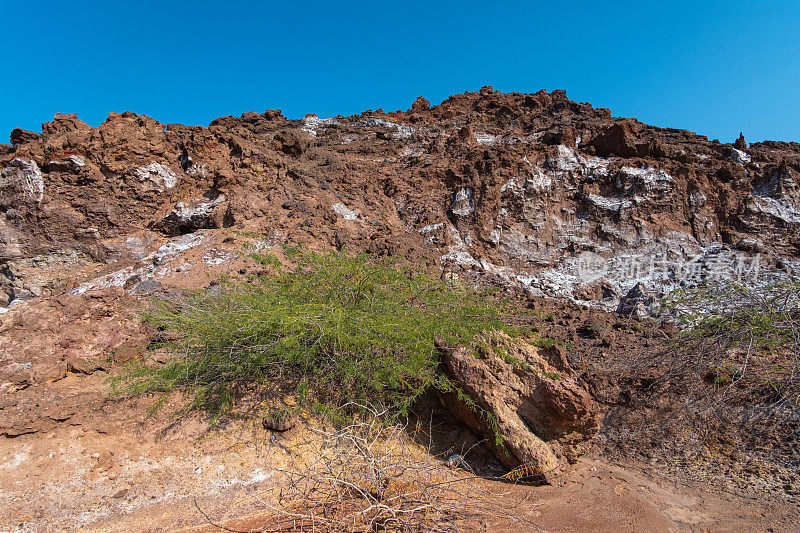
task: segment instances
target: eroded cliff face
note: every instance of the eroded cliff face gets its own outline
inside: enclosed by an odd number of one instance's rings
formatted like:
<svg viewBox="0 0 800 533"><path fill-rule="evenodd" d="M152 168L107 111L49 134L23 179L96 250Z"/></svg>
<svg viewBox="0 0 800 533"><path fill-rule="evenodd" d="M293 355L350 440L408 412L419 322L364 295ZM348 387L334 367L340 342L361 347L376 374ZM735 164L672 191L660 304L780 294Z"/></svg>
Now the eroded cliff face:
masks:
<svg viewBox="0 0 800 533"><path fill-rule="evenodd" d="M434 107L420 97L407 112L370 111L352 117L286 119L277 110L216 119L207 127L162 124L144 115L112 113L97 129L69 114L59 114L38 133L13 130L10 145L0 145L0 306L37 296L83 291L102 285L128 286L153 278L163 256L179 252L199 230L227 227L265 235L265 242L345 247L381 255L402 256L426 268L476 277L524 288L534 294L561 297L611 310L647 315L655 298L674 287L708 277L781 277L800 271L800 144L777 142L723 144L683 130L657 128L567 99L566 92L500 93L488 88L455 96ZM76 275L81 266L108 265L100 282Z"/></svg>

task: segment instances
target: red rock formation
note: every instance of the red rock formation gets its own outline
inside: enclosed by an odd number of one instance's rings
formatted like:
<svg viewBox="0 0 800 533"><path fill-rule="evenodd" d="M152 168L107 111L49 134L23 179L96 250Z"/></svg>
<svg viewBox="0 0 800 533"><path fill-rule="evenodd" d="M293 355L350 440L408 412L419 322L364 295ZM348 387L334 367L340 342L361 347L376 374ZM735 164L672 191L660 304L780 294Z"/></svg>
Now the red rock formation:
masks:
<svg viewBox="0 0 800 533"><path fill-rule="evenodd" d="M24 293L21 261L58 252L108 256L106 242L147 228L169 235L225 226L264 233L282 241L313 243L404 257L432 267L462 270L544 294L575 299L598 279L583 279L574 268L582 253L590 252L612 262L627 256L642 262L654 257L674 262L726 258L729 273L745 251L734 248L741 239L754 238L763 244L762 269L779 263L797 270L800 212L794 193L800 173L800 147L797 143L755 142L745 151L683 130L665 129L611 116L607 110L568 100L565 91L502 94L489 88L453 96L435 107L418 98L409 112L368 112L352 117L287 119L277 110L216 119L207 127L163 125L144 115L112 113L98 128L89 127L73 115L61 113L38 134L14 129L11 145L0 149L0 257L7 261L1 285L8 301ZM605 298L593 302L612 310L639 279L613 273L603 278ZM451 209L458 190L472 193L467 209ZM661 277L675 280L672 270Z"/></svg>

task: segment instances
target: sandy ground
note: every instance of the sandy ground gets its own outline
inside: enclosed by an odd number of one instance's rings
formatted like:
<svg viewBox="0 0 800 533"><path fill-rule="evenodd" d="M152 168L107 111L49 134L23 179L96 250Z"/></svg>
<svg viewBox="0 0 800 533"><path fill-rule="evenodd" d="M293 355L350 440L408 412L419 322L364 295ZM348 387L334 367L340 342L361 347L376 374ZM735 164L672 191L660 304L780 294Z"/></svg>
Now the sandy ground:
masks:
<svg viewBox="0 0 800 533"><path fill-rule="evenodd" d="M267 527L272 519L261 500L282 480L279 469L292 462L292 442L307 431L299 427L290 435L277 437L251 426L210 432L195 418L173 424L147 419L133 425L137 430L104 432L80 426L63 425L45 435L29 435L0 439L0 531L215 531L197 507L215 522L235 530L256 531ZM549 531L553 532L614 531L790 531L800 516L794 507L773 502L748 500L707 487L680 485L671 480L651 476L633 465L610 464L597 458L583 458L551 486L531 486L472 479L463 487L465 518L455 523L462 531ZM493 511L471 509L474 502Z"/></svg>

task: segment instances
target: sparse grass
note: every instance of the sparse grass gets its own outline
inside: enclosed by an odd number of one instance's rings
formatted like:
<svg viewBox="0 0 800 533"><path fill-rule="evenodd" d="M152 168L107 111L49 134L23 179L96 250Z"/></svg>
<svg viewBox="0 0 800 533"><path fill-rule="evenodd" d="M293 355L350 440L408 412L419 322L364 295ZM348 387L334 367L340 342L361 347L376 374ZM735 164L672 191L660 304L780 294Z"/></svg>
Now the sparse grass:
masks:
<svg viewBox="0 0 800 533"><path fill-rule="evenodd" d="M535 341L534 345L543 350L549 349L555 346L556 342L554 339L547 337L541 337Z"/></svg>
<svg viewBox="0 0 800 533"><path fill-rule="evenodd" d="M279 258L273 254L269 253L255 252L249 254L249 257L262 267L271 267L277 269L281 267L281 263Z"/></svg>
<svg viewBox="0 0 800 533"><path fill-rule="evenodd" d="M472 353L478 358L486 358L495 355L509 365L527 370L538 374L552 380L560 380L561 376L558 372L552 371L544 371L532 365L527 361L514 356L508 346L500 342L493 341L492 338L496 339L498 335L490 335L488 340L483 336L478 337L472 347ZM531 341L524 339L520 341L533 345L542 350L546 350L551 348L556 345L556 341L548 337L539 337ZM511 334L509 338L514 338Z"/></svg>
<svg viewBox="0 0 800 533"><path fill-rule="evenodd" d="M228 230L235 235L250 238L262 238L266 237L263 234L254 232L245 231L241 230L232 229Z"/></svg>
<svg viewBox="0 0 800 533"><path fill-rule="evenodd" d="M162 345L173 357L164 365L152 365L143 360L128 367L114 382L115 390L122 393L188 391L192 397L191 407L206 409L218 416L233 411L239 391L280 382L291 386L298 402L321 413L336 416L342 405L355 403L385 406L393 413L405 414L409 406L431 386L459 393L456 386L437 373L438 355L434 338L451 345L469 345L481 333L496 330L517 333L503 322L504 304L477 291L361 255L353 257L341 252L315 253L289 249L296 268L256 278L254 283L224 283L222 293L197 292L178 309L163 305L145 317L151 322L174 338ZM275 268L281 263L267 254L262 260Z"/></svg>
<svg viewBox="0 0 800 533"><path fill-rule="evenodd" d="M533 311L529 314L538 318L551 322L555 320L555 315L552 313L546 313L542 311Z"/></svg>

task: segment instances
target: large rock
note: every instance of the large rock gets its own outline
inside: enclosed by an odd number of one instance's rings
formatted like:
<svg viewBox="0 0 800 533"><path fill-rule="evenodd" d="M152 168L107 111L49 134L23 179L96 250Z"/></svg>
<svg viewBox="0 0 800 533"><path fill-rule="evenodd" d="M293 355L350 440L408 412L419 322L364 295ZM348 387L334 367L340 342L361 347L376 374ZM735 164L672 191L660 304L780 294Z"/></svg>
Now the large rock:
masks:
<svg viewBox="0 0 800 533"><path fill-rule="evenodd" d="M630 289L620 301L617 311L620 314L637 318L646 318L650 316L649 308L650 310L656 302L655 290L646 283L638 282Z"/></svg>
<svg viewBox="0 0 800 533"><path fill-rule="evenodd" d="M170 235L180 235L193 232L199 229L227 227L231 225L230 218L227 208L226 197L222 194L218 194L212 199L204 197L192 201L188 203L180 202L161 220L153 224L153 228L164 232Z"/></svg>
<svg viewBox="0 0 800 533"><path fill-rule="evenodd" d="M35 132L30 131L19 128L14 128L10 134L10 138L12 145L17 145L38 141L41 137L41 135Z"/></svg>
<svg viewBox="0 0 800 533"><path fill-rule="evenodd" d="M431 106L430 101L425 98L421 96L418 96L415 101L412 105L411 110L414 111L425 111L429 110Z"/></svg>
<svg viewBox="0 0 800 533"><path fill-rule="evenodd" d="M742 132L741 131L739 136L734 143L734 148L741 151L746 151L748 147Z"/></svg>
<svg viewBox="0 0 800 533"><path fill-rule="evenodd" d="M34 160L22 158L14 158L8 165L0 171L0 200L4 207L17 207L22 203L41 202L44 194L44 182L42 174L37 164Z"/></svg>
<svg viewBox="0 0 800 533"><path fill-rule="evenodd" d="M437 342L441 355L441 369L476 405L471 406L455 392L439 392L441 401L455 417L486 438L487 444L509 469L524 466L525 475L548 481L558 474L565 461L573 461L580 452L581 444L592 436L598 425L598 409L595 402L572 372L562 352L556 347L542 351L522 339L514 339L502 333L493 333L478 349L478 353L463 347L453 347ZM499 446L496 440L496 433L492 418L504 440Z"/></svg>
<svg viewBox="0 0 800 533"><path fill-rule="evenodd" d="M598 155L604 156L633 157L640 155L646 150L645 146L649 146L640 141L638 137L639 130L641 129L637 123L633 121L622 121L614 124L602 131L591 143Z"/></svg>

